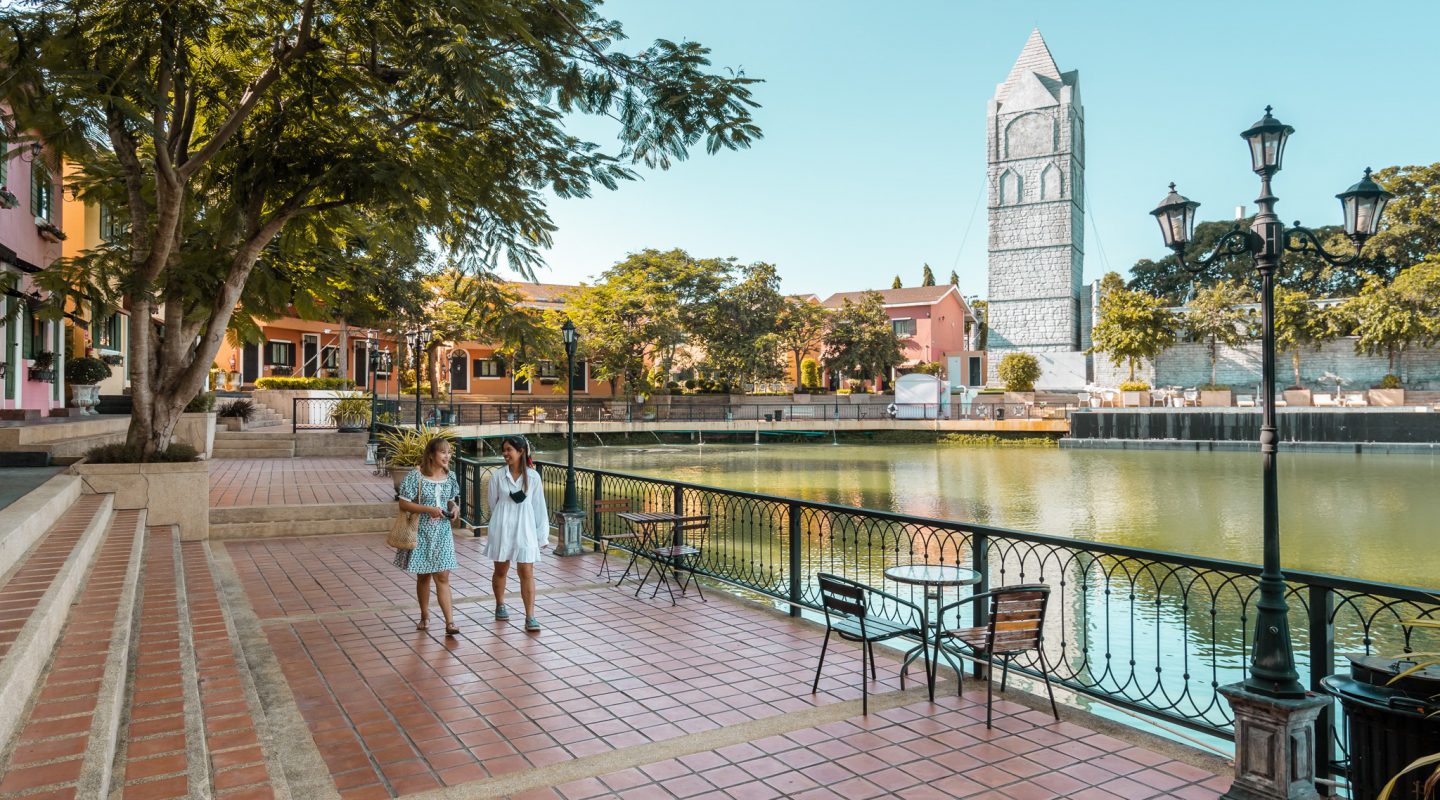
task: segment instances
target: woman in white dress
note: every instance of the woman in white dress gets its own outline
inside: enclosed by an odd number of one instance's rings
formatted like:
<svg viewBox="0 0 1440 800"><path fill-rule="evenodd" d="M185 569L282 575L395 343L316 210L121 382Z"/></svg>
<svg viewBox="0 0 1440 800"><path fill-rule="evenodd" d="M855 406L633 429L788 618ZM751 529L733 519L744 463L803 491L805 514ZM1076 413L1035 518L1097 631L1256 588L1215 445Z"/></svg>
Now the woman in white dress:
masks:
<svg viewBox="0 0 1440 800"><path fill-rule="evenodd" d="M509 620L509 611L504 601L510 563L515 561L525 613L525 630L535 632L541 629L534 608L535 585L534 566L549 535L549 520L539 473L534 469L527 440L522 435L504 438L501 449L506 466L491 477L488 489L490 514L486 554L494 563L492 586L496 602L495 619Z"/></svg>

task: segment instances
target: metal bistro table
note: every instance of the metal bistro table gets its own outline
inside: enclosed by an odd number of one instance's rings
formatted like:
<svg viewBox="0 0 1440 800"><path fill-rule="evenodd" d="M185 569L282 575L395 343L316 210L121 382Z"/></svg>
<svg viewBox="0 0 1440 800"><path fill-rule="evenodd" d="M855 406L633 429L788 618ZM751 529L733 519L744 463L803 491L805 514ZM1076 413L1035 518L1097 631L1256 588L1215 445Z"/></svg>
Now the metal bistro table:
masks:
<svg viewBox="0 0 1440 800"><path fill-rule="evenodd" d="M643 552L650 547L658 545L657 530L659 525L668 523L673 524L685 519L684 515L667 512L621 512L615 516L627 522L637 534L636 544L626 568L616 585L620 586L629 573L636 565Z"/></svg>
<svg viewBox="0 0 1440 800"><path fill-rule="evenodd" d="M937 646L942 632L942 622L939 618L939 609L944 607L943 595L946 587L972 586L980 582L981 576L977 571L956 566L914 564L890 567L884 571L884 577L894 582L925 587L925 605L927 620L929 616L929 601L935 602L936 617L928 623L935 629ZM938 672L938 653L926 678L932 701ZM901 668L903 672L908 666L923 650L927 643L923 643L907 652ZM937 647L937 651L942 652L949 663L959 673L962 669L955 661L949 652L942 651Z"/></svg>

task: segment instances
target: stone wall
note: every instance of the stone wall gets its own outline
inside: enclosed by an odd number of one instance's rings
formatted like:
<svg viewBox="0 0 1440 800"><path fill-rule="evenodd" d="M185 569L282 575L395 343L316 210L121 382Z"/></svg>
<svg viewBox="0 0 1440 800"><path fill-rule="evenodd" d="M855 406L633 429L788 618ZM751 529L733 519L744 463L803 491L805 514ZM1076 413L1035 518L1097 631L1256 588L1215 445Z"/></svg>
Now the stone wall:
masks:
<svg viewBox="0 0 1440 800"><path fill-rule="evenodd" d="M1320 377L1328 372L1346 379L1341 389L1365 389L1377 383L1389 371L1385 356L1356 355L1353 336L1325 343L1319 350L1307 349L1301 352L1301 379L1304 386L1314 389L1334 389L1333 382L1320 383ZM1205 344L1181 343L1165 351L1151 364L1145 361L1137 370L1137 378L1156 386L1193 386L1210 382L1209 350ZM1258 385L1260 373L1260 345L1258 341L1237 348L1219 347L1217 363L1217 382L1230 385L1238 390ZM1440 348L1406 352L1399 357L1397 367L1406 387L1415 390L1440 390ZM1094 359L1095 383L1104 386L1116 386L1128 376L1127 366L1114 367L1107 354L1095 354ZM1287 353L1277 354L1276 369L1278 382L1283 387L1293 383L1292 357Z"/></svg>

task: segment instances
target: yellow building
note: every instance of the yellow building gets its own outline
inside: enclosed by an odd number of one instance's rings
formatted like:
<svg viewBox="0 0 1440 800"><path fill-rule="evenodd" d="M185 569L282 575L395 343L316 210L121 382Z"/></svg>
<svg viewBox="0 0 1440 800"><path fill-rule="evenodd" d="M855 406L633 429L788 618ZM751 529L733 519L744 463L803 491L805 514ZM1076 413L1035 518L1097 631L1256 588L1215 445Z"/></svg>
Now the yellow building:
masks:
<svg viewBox="0 0 1440 800"><path fill-rule="evenodd" d="M106 361L111 366L111 376L100 384L100 394L105 395L128 394L129 380L128 314L124 309L105 308L93 301L81 303L77 308L72 300L67 308L68 352L75 354L89 354ZM99 204L89 203L78 200L70 179L79 170L73 165L67 164L64 171L64 188L62 198L66 237L62 244L62 257L70 258L96 248L121 233L108 210Z"/></svg>

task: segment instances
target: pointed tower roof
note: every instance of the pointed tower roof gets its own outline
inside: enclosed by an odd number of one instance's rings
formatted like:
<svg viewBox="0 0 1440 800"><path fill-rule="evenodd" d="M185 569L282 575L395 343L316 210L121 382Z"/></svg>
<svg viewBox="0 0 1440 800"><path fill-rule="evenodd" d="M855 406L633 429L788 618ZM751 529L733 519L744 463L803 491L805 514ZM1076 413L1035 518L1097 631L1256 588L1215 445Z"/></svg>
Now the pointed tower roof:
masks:
<svg viewBox="0 0 1440 800"><path fill-rule="evenodd" d="M1026 83L1031 75L1039 76L1053 95L1053 87L1062 83L1062 76L1046 44L1040 31L1037 26L1031 33L1011 71L997 91L997 99L1002 100Z"/></svg>

